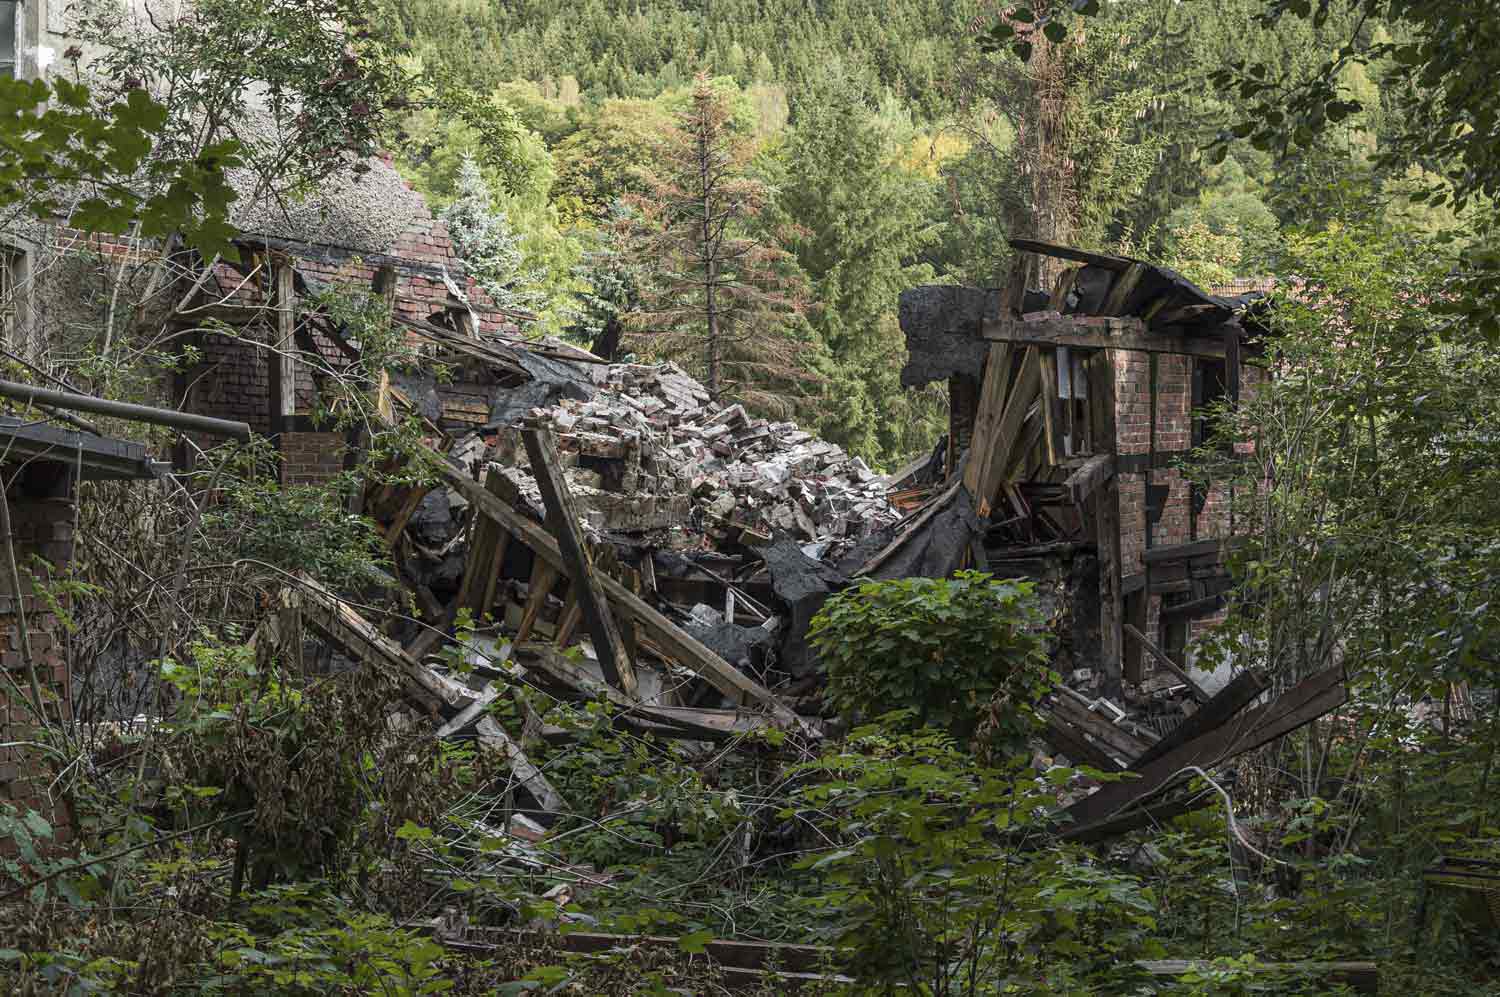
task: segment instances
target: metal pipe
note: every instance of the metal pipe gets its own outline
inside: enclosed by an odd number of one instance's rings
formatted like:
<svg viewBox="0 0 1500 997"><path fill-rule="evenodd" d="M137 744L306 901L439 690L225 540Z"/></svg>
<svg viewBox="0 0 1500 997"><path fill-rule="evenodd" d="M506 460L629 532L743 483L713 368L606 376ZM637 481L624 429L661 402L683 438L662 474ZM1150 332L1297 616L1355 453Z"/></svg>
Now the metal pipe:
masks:
<svg viewBox="0 0 1500 997"><path fill-rule="evenodd" d="M98 398L8 381L0 380L0 395L26 402L63 409L88 412L185 430L194 430L214 435L231 437L242 442L249 442L252 431L247 423L221 419L190 413Z"/></svg>

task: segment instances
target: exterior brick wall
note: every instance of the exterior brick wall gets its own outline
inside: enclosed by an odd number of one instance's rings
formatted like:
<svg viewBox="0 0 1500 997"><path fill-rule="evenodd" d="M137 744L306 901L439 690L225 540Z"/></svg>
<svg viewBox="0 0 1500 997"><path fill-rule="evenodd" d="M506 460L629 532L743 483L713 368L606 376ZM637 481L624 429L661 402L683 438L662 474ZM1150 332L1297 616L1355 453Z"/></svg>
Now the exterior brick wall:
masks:
<svg viewBox="0 0 1500 997"><path fill-rule="evenodd" d="M33 559L39 557L55 568L70 563L73 549L73 499L66 472L39 488L35 480L39 473L48 473L48 465L40 464L22 473L14 464L3 466L15 554L21 579L21 590L18 594L8 571L0 571L0 663L9 678L0 689L0 742L28 741L37 723L28 703L16 701L17 691L29 695L29 683L18 610L24 610L30 655L42 689L49 721L64 720L70 716L71 702L68 673L63 654L61 623L45 601L36 595L31 571L46 572ZM39 811L54 826L54 841L66 841L70 819L65 804L46 799L52 772L48 759L31 748L19 747L0 748L0 801Z"/></svg>
<svg viewBox="0 0 1500 997"><path fill-rule="evenodd" d="M283 485L312 485L324 483L338 476L343 471L342 454L347 442L341 433L325 432L286 432L281 435L282 481Z"/></svg>
<svg viewBox="0 0 1500 997"><path fill-rule="evenodd" d="M1154 435L1151 415L1151 357L1146 353L1120 350L1114 353L1117 435L1117 452L1123 457L1148 457L1154 448L1158 464L1147 474L1144 470L1119 473L1122 572L1126 577L1143 571L1147 547L1161 547L1230 536L1234 531L1233 501L1225 484L1213 484L1200 499L1202 509L1194 511L1193 490L1181 471L1160 463L1174 463L1191 448L1193 431L1192 384L1195 359L1186 355L1158 354L1156 358L1156 401ZM1159 623L1163 596L1150 595L1147 608L1147 632L1161 644L1166 640ZM1166 489L1154 525L1148 513L1147 481L1156 490ZM1187 628L1189 641L1222 619L1222 613L1192 621ZM1259 373L1255 368L1241 367L1242 398L1252 393ZM1237 444L1238 452L1249 452L1249 444ZM1148 656L1145 663L1148 671L1154 666Z"/></svg>

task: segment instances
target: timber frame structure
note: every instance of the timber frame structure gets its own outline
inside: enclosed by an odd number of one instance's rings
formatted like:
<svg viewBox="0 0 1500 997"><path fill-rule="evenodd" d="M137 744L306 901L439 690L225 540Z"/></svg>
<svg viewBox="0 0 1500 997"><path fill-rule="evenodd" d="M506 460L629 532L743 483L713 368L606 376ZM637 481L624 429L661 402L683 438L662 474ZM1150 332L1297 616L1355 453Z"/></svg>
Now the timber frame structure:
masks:
<svg viewBox="0 0 1500 997"><path fill-rule="evenodd" d="M1175 463L1210 437L1202 412L1218 398L1235 405L1260 372L1243 364L1263 330L1254 320L1256 295L1231 300L1208 294L1175 272L1141 261L1026 240L1011 241L1019 255L1006 288L920 287L902 294L901 319L911 357L902 378L908 386L946 378L950 392L950 442L926 467L928 511L962 487L977 519L975 542L956 554L955 566L991 566L1061 550L1092 549L1098 558L1098 648L1087 663L1103 670L1105 696L1119 697L1123 683L1141 684L1158 666L1187 684L1195 699L1207 698L1183 668L1187 631L1222 612L1229 583L1222 557L1234 534L1232 494L1185 480ZM1067 265L1050 289L1026 287L1040 255L1060 259ZM924 495L919 469L895 484L914 500ZM1244 455L1245 445L1225 444Z"/></svg>

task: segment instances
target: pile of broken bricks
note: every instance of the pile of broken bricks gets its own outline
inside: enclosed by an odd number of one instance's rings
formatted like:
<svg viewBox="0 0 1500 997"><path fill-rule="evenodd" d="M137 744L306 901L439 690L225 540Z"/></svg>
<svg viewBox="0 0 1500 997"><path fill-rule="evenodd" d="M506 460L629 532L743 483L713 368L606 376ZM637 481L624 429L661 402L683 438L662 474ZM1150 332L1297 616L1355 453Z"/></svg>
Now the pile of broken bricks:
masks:
<svg viewBox="0 0 1500 997"><path fill-rule="evenodd" d="M901 518L887 498L888 483L860 459L792 424L753 417L739 404L723 406L712 401L704 387L673 364L647 365L610 365L607 380L588 401L565 397L531 411L527 423L553 430L568 481L591 533L662 534L651 539L665 548L690 549L712 546L717 542L768 543L776 535L804 541L854 541ZM521 472L509 477L536 512L541 504L514 426L481 443L482 436L460 443L456 452L469 463L486 459Z"/></svg>

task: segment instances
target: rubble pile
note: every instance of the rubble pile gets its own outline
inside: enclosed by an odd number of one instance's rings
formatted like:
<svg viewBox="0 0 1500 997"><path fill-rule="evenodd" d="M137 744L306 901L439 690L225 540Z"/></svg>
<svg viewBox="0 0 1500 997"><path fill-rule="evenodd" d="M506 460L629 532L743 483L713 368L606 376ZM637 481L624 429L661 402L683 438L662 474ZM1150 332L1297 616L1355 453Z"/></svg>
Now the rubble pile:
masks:
<svg viewBox="0 0 1500 997"><path fill-rule="evenodd" d="M724 406L712 402L706 389L674 364L609 366L607 378L589 398L561 397L550 405L532 408L525 421L553 430L571 488L589 528L598 533L678 533L666 546L699 547L703 539L767 543L776 535L805 541L856 540L901 518L887 498L888 484L860 459L788 422L775 422L752 416L739 404ZM528 462L515 427L498 439L490 460L524 469ZM538 511L540 499L527 475L512 478Z"/></svg>

